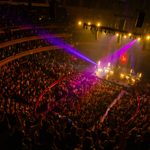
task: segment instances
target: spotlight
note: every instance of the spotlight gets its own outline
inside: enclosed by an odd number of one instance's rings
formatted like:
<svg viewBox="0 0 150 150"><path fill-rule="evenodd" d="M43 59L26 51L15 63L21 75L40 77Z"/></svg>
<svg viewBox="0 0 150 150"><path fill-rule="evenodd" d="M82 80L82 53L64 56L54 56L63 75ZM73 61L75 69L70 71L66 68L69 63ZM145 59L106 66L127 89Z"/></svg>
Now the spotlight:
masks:
<svg viewBox="0 0 150 150"><path fill-rule="evenodd" d="M78 25L81 26L82 24L82 22L80 21L78 21Z"/></svg>
<svg viewBox="0 0 150 150"><path fill-rule="evenodd" d="M124 77L128 80L130 77L127 75Z"/></svg>
<svg viewBox="0 0 150 150"><path fill-rule="evenodd" d="M98 72L103 72L102 68L100 68L99 67Z"/></svg>
<svg viewBox="0 0 150 150"><path fill-rule="evenodd" d="M98 61L98 65L100 66L101 62L102 61Z"/></svg>
<svg viewBox="0 0 150 150"><path fill-rule="evenodd" d="M142 39L139 37L136 39L139 41Z"/></svg>
<svg viewBox="0 0 150 150"><path fill-rule="evenodd" d="M116 33L117 38L119 35L119 33Z"/></svg>
<svg viewBox="0 0 150 150"><path fill-rule="evenodd" d="M146 37L147 40L150 40L150 36L148 34Z"/></svg>
<svg viewBox="0 0 150 150"><path fill-rule="evenodd" d="M88 22L88 25L91 25L91 22Z"/></svg>
<svg viewBox="0 0 150 150"><path fill-rule="evenodd" d="M130 74L134 73L133 72L133 69L130 69Z"/></svg>
<svg viewBox="0 0 150 150"><path fill-rule="evenodd" d="M108 67L110 67L111 63L109 61L108 63Z"/></svg>
<svg viewBox="0 0 150 150"><path fill-rule="evenodd" d="M124 39L128 38L126 37L128 36L124 35Z"/></svg>
<svg viewBox="0 0 150 150"><path fill-rule="evenodd" d="M108 73L110 71L107 69L108 68L104 69L105 73Z"/></svg>
<svg viewBox="0 0 150 150"><path fill-rule="evenodd" d="M122 72L120 75L121 80L122 78L123 80L125 76Z"/></svg>
<svg viewBox="0 0 150 150"><path fill-rule="evenodd" d="M142 76L142 73L139 73L139 78L143 77Z"/></svg>
<svg viewBox="0 0 150 150"><path fill-rule="evenodd" d="M131 80L133 85L135 83L135 79L133 78Z"/></svg>
<svg viewBox="0 0 150 150"><path fill-rule="evenodd" d="M128 32L128 36L131 36L133 34L129 33Z"/></svg>
<svg viewBox="0 0 150 150"><path fill-rule="evenodd" d="M97 23L97 27L100 27L100 23Z"/></svg>
<svg viewBox="0 0 150 150"><path fill-rule="evenodd" d="M114 71L110 71L110 75L113 75L114 73Z"/></svg>

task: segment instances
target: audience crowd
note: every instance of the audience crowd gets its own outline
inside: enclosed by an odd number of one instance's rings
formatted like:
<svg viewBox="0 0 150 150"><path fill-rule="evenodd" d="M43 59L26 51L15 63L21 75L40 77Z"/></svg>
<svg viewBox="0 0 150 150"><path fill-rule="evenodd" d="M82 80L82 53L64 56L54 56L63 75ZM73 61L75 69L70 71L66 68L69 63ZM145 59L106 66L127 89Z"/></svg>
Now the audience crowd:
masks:
<svg viewBox="0 0 150 150"><path fill-rule="evenodd" d="M35 38L28 40L27 40L23 42L21 41L20 43L19 40L16 44L10 45L12 44L7 44L9 45L1 48L0 49L0 61L8 57L13 56L14 56L19 53L24 52L28 50L30 50L42 47L50 46L54 46L53 42L52 42L49 40L47 35L45 34L40 36L44 38L34 39ZM50 37L55 38L61 38L61 41L64 42L72 43L71 38L71 37L68 33L68 37L66 36L65 38L64 34L56 34L58 35L54 34L56 35L50 35ZM48 33L50 32L48 31L47 31ZM24 31L26 31L25 29Z"/></svg>
<svg viewBox="0 0 150 150"><path fill-rule="evenodd" d="M0 125L0 144L3 149L32 149L36 150L45 149L60 150L58 149L70 150L107 149L132 149L149 150L149 138L150 134L149 119L150 110L149 108L150 102L149 100L150 96L148 86L146 92L139 90L138 84L137 87L127 88L117 84L101 79L90 73L82 70L88 66L87 64L73 56L67 54L62 50L54 50L52 51L31 55L30 55L10 63L1 67L0 84L1 89L0 100L0 114L1 118ZM111 103L117 98L121 91L125 91L125 93L115 105L110 110L103 123L100 120ZM60 82L50 89L44 94L37 108L36 105L40 94L56 80L61 78L63 76L65 77ZM140 97L140 108L134 119L128 122L137 109L137 97Z"/></svg>
<svg viewBox="0 0 150 150"><path fill-rule="evenodd" d="M131 87L126 87L97 77L91 72L86 69L92 66L76 57L66 53L64 50L55 50L33 54L24 57L13 61L0 67L0 149L31 150L131 150L150 150L150 94L150 84L140 83ZM10 56L14 56L19 53L27 50L50 45L50 43L48 43L43 40L37 40L33 41L20 43L0 49L0 61ZM17 30L13 33L11 30L4 33L4 37L0 39L1 42L8 41L13 39L31 36L37 34L36 30ZM6 27L13 26L13 22L6 20L6 16L9 17L3 11L7 9L0 8L2 25ZM48 88L57 80L59 81L52 88ZM110 108L111 104L117 99L117 102ZM26 17L24 13L22 11L20 15ZM42 94L45 89L49 89L43 95ZM125 93L120 97L118 96L122 93ZM17 13L12 15L16 17ZM18 21L21 18L17 17Z"/></svg>
<svg viewBox="0 0 150 150"><path fill-rule="evenodd" d="M39 30L43 30L43 29L52 34L57 33L57 34L62 33L66 33L67 30L66 29L64 25L58 26L58 24L51 24L53 25L41 26L28 25L24 26L16 26L16 28L10 29L12 28L6 29L1 29L0 32L0 43L7 42L9 41L18 39L32 36L36 36L39 35Z"/></svg>

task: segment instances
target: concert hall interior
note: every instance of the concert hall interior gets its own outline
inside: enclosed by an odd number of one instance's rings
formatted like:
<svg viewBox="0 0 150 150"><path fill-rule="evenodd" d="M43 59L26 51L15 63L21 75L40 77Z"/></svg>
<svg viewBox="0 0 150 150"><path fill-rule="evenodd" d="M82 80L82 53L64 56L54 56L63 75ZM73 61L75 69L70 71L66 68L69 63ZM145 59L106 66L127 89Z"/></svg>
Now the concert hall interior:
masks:
<svg viewBox="0 0 150 150"><path fill-rule="evenodd" d="M150 0L0 0L0 150L12 149L17 150L131 150L150 150L150 60Z"/></svg>

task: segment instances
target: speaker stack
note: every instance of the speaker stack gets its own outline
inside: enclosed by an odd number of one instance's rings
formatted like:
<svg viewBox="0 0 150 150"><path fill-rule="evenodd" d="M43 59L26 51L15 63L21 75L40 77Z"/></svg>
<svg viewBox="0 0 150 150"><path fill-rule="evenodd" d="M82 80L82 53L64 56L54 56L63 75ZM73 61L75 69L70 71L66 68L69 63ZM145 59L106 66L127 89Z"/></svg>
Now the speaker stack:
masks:
<svg viewBox="0 0 150 150"><path fill-rule="evenodd" d="M137 28L141 28L143 25L145 16L145 12L144 11L140 11L138 17L137 16L136 26Z"/></svg>

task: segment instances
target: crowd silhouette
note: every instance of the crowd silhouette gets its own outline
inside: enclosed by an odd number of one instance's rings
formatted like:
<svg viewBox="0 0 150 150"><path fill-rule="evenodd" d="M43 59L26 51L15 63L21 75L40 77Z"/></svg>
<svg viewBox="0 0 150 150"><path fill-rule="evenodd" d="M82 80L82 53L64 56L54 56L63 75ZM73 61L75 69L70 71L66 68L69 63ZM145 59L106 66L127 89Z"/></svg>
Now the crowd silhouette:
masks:
<svg viewBox="0 0 150 150"><path fill-rule="evenodd" d="M91 65L73 55L66 53L64 49L52 49L52 50L28 55L5 64L0 67L0 149L31 150L130 150L150 150L150 85L148 82L144 83L140 82L136 85L127 87L99 78L87 70ZM42 39L38 39L24 43L20 43L0 49L0 60L4 60L9 57L39 47L52 46L51 44L46 42ZM33 36L37 33L35 29L25 30L17 29L17 32L9 31L13 34L2 32L3 36L0 40L2 44L7 41ZM1 19L4 21L0 24L7 27L14 24L5 21L6 16L3 12ZM117 101L111 108L110 106L117 97ZM57 80L58 81L52 88L48 88ZM49 89L41 97L40 96L45 89ZM107 110L109 110L102 122L102 118ZM123 91L124 93L122 96L118 97ZM4 31L2 27L0 31Z"/></svg>

